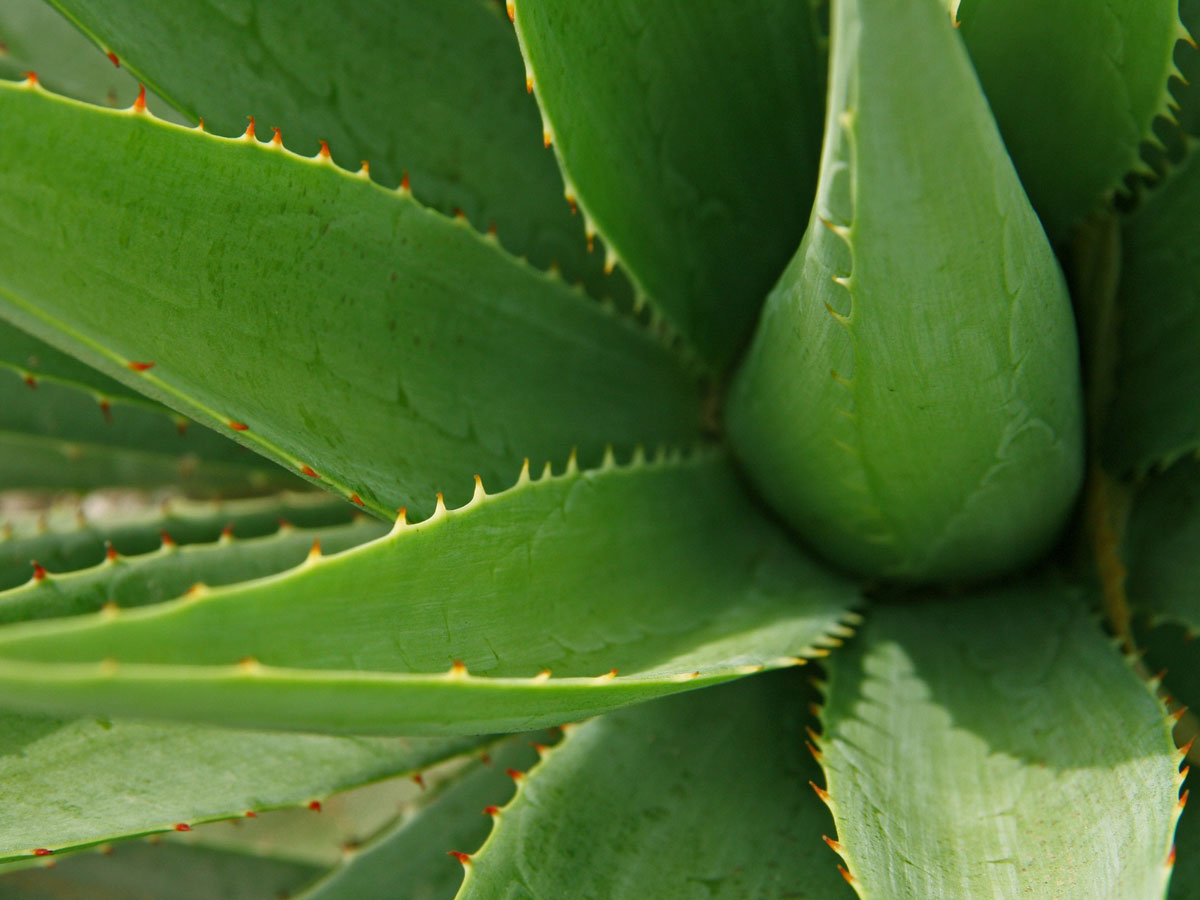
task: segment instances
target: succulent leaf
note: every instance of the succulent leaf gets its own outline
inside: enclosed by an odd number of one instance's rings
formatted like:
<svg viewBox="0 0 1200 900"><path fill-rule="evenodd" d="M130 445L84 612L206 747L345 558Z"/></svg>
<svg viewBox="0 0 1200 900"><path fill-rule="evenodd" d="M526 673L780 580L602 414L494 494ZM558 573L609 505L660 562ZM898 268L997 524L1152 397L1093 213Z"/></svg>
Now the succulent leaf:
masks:
<svg viewBox="0 0 1200 900"><path fill-rule="evenodd" d="M731 438L761 493L816 548L846 568L900 578L974 578L1011 570L1047 548L1069 512L1082 477L1082 404L1075 330L1062 274L1014 172L964 51L941 4L932 0L844 0L833 5L831 82L826 137L816 201L805 239L769 299L753 343L731 389L727 417Z"/></svg>
<svg viewBox="0 0 1200 900"><path fill-rule="evenodd" d="M123 608L147 605L178 597L198 583L214 586L259 578L299 566L312 552L337 553L383 535L387 526L361 515L353 522L322 528L283 527L273 535L243 540L224 535L216 542L180 546L173 540L148 553L125 557L114 551L96 567L56 575L48 571L22 585L0 593L0 623L73 615L105 609L108 603Z"/></svg>
<svg viewBox="0 0 1200 900"><path fill-rule="evenodd" d="M459 900L497 900L518 897L550 900L569 884L573 896L634 900L650 897L701 896L718 900L751 897L810 897L828 900L852 897L820 837L829 827L829 816L807 784L820 773L802 749L811 693L794 672L781 672L618 712L569 728L561 744L545 753L543 761L521 779L515 799L495 813L495 829L481 850L470 858Z"/></svg>
<svg viewBox="0 0 1200 900"><path fill-rule="evenodd" d="M365 159L378 182L395 188L407 172L416 198L448 215L460 209L480 232L495 224L501 244L544 269L555 264L573 282L584 278L599 296L628 290L622 279L604 278L602 253L588 253L582 224L565 201L553 156L544 149L536 105L526 92L522 67L511 27L499 5L485 0L441 0L437 3L328 0L314 5L287 0L258 0L234 12L206 4L164 3L148 0L55 0L57 6L103 47L115 50L123 63L194 121L199 117L218 135L241 135L251 115L264 127L280 127L288 148L312 156L324 139L338 165L355 170Z"/></svg>
<svg viewBox="0 0 1200 900"><path fill-rule="evenodd" d="M749 502L725 458L703 451L686 460L675 457L540 478L489 497L481 490L467 507L409 526L402 519L389 536L333 557L313 558L289 573L241 585L194 591L179 600L148 607L6 626L0 630L0 704L25 710L178 718L244 726L366 734L461 733L528 730L772 668L791 666L837 642L858 592L808 559Z"/></svg>
<svg viewBox="0 0 1200 900"><path fill-rule="evenodd" d="M0 819L0 859L31 857L37 849L56 851L157 832L169 832L204 821L243 817L248 812L307 804L346 788L396 775L416 772L442 760L475 751L479 738L351 738L244 731L179 724L169 726L89 718L64 721L7 714L0 719L0 797L5 813Z"/></svg>
<svg viewBox="0 0 1200 900"><path fill-rule="evenodd" d="M1107 639L1074 590L1050 584L1008 588L964 598L876 607L856 640L828 663L829 683L819 746L842 855L863 899L1037 896L1041 898L1162 897L1170 870L1167 863L1179 810L1180 754L1171 738L1171 722L1153 692Z"/></svg>
<svg viewBox="0 0 1200 900"><path fill-rule="evenodd" d="M699 4L678 0L647 4L634 0L598 4L577 0L520 0L510 5L529 71L530 84L542 110L546 142L558 155L569 195L629 273L638 291L668 323L717 365L726 364L748 336L762 298L801 236L812 195L819 145L824 60L807 3L776 0L746 4Z"/></svg>
<svg viewBox="0 0 1200 900"><path fill-rule="evenodd" d="M1179 0L1111 0L1098 4L1082 0L1062 0L1049 4L1035 0L961 0L956 11L961 33L1022 182L1051 239L1057 242L1067 236L1070 226L1112 195L1129 172L1146 169L1139 157L1142 141L1154 141L1153 123L1158 116L1172 116L1168 80L1179 73L1173 60L1177 41L1189 39L1179 17Z"/></svg>
<svg viewBox="0 0 1200 900"><path fill-rule="evenodd" d="M1185 162L1125 220L1122 237L1121 280L1117 297L1117 311L1120 323L1113 398L1102 448L1104 462L1116 472L1144 471L1155 465L1166 465L1186 453L1200 449L1200 410L1195 402L1200 393L1200 267L1200 227L1195 214L1200 205L1200 154L1194 148Z"/></svg>
<svg viewBox="0 0 1200 900"><path fill-rule="evenodd" d="M486 810L505 804L514 793L515 780L509 773L525 772L537 759L537 753L520 737L489 753L489 762L471 766L414 814L400 819L348 855L344 861L297 896L294 900L393 900L401 897L428 900L450 900L463 880L463 867L446 849L470 853L485 841L491 827Z"/></svg>
<svg viewBox="0 0 1200 900"><path fill-rule="evenodd" d="M164 501L160 508L148 511L144 509L89 518L77 508L53 510L6 523L0 533L0 591L28 582L32 572L31 559L53 574L100 565L105 558L108 544L119 554L132 556L157 550L168 539L179 544L216 542L224 530L242 539L274 533L283 521L311 529L349 522L357 511L340 499L322 492L228 501L194 501L175 498Z"/></svg>
<svg viewBox="0 0 1200 900"><path fill-rule="evenodd" d="M490 482L512 475L523 457L563 460L576 445L583 460L597 462L605 445L687 441L700 430L699 387L673 354L643 330L514 258L466 225L419 206L406 191L393 192L334 167L322 156L305 160L264 141L220 138L165 123L139 112L102 110L55 97L28 83L0 85L0 110L7 127L0 151L0 315L192 417L389 518L400 505L426 515L438 489L454 504L469 498L454 491L478 473Z"/></svg>

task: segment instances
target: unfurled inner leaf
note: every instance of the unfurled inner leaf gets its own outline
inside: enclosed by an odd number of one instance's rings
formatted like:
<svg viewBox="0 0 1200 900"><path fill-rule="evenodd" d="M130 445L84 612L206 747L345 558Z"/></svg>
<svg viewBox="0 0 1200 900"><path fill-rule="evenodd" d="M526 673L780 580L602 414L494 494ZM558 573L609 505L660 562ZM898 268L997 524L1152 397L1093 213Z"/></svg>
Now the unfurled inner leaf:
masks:
<svg viewBox="0 0 1200 900"><path fill-rule="evenodd" d="M874 574L911 579L981 577L1024 565L1047 548L1069 513L1082 476L1082 406L1076 337L1069 298L1056 260L1018 181L961 43L938 0L841 0L834 4L829 109L817 197L806 237L767 303L756 337L731 390L727 418L731 439L761 493L810 543L842 566Z"/></svg>

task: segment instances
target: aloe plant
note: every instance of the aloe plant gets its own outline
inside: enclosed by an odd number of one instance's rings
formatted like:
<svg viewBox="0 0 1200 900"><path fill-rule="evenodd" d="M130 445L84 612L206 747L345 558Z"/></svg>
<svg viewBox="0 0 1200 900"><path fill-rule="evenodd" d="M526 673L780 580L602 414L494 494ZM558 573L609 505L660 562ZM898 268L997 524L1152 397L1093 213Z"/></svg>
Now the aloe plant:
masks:
<svg viewBox="0 0 1200 900"><path fill-rule="evenodd" d="M1182 788L1195 732L1200 524L1200 151L1195 151L1198 4L1173 0L1037 3L1020 0L760 0L739 4L564 0L174 4L104 0L5 0L0 17L0 490L170 490L172 499L115 510L12 512L0 540L0 854L0 896L419 898L1183 898L1200 896L1200 831Z"/></svg>

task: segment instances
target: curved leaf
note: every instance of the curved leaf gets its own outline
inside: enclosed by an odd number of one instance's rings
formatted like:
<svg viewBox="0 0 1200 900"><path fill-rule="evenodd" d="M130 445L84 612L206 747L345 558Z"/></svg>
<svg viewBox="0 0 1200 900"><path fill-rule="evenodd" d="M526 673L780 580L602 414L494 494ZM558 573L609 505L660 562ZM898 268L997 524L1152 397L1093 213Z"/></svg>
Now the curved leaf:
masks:
<svg viewBox="0 0 1200 900"><path fill-rule="evenodd" d="M852 897L820 837L828 828L828 815L808 787L818 770L802 749L809 696L794 673L778 673L610 714L569 729L563 741L521 780L517 797L496 814L496 827L482 849L469 860L460 900L555 900L569 884L573 896L622 900L692 896L724 900L793 897L833 900Z"/></svg>
<svg viewBox="0 0 1200 900"><path fill-rule="evenodd" d="M6 139L0 145L0 315L155 397L389 518L400 505L427 514L437 489L459 503L473 474L510 477L522 458L562 460L577 445L584 460L598 460L605 444L688 440L699 431L699 386L657 340L559 282L506 255L494 241L416 204L406 192L392 192L331 166L321 157L305 160L266 143L219 138L159 122L146 115L87 107L19 85L0 85Z"/></svg>
<svg viewBox="0 0 1200 900"><path fill-rule="evenodd" d="M7 626L0 630L0 706L43 711L101 711L115 715L179 718L244 726L366 733L468 733L527 730L801 661L841 631L857 591L808 560L748 500L725 459L702 453L687 461L672 459L546 477L489 497L480 491L467 507L410 526L401 521L391 535L338 556L316 559L274 578L199 592L154 607Z"/></svg>
<svg viewBox="0 0 1200 900"><path fill-rule="evenodd" d="M330 494L310 493L230 501L202 502L173 498L152 509L140 507L130 512L107 512L97 517L88 517L78 507L62 508L8 522L0 532L0 589L12 588L29 580L33 573L32 559L51 572L59 573L98 565L106 558L106 543L123 556L148 553L159 548L167 537L179 544L214 542L226 531L246 539L276 532L283 520L302 527L325 527L350 521L357 510Z"/></svg>
<svg viewBox="0 0 1200 900"><path fill-rule="evenodd" d="M1118 354L1112 406L1107 419L1102 452L1105 463L1115 471L1144 471L1155 465L1166 465L1187 452L1200 448L1200 408L1194 400L1200 391L1200 285L1200 222L1194 213L1200 205L1200 152L1193 150L1187 160L1125 220L1122 241L1122 268L1116 308L1120 319Z"/></svg>
<svg viewBox="0 0 1200 900"><path fill-rule="evenodd" d="M366 158L377 180L393 188L407 172L418 199L448 214L460 208L479 231L495 222L502 245L543 268L556 263L572 281L586 278L598 296L628 288L603 276L603 254L588 255L581 220L572 216L552 154L543 149L536 105L526 93L519 51L501 6L487 0L443 0L428 2L256 0L235 10L204 4L119 0L55 0L56 5L101 45L195 121L200 116L216 134L241 135L251 114L263 126L281 127L289 147L306 155L316 154L319 140L326 140L337 163L355 169Z"/></svg>
<svg viewBox="0 0 1200 900"><path fill-rule="evenodd" d="M879 900L919 897L936 900L983 896L1034 896L1048 900L1162 897L1169 872L1167 862L1178 813L1181 755L1171 739L1171 724L1157 698L1110 643L1072 589L1049 585L1018 587L939 602L913 601L878 607L848 650L831 658L820 748L840 850L861 897Z"/></svg>
<svg viewBox="0 0 1200 900"><path fill-rule="evenodd" d="M1176 41L1189 39L1179 17L1179 0L1108 0L1100 5L1086 0L1062 0L1049 4L1035 0L961 0L956 10L962 34L1021 180L1053 241L1064 239L1070 226L1117 190L1128 173L1147 169L1140 159L1140 144L1154 139L1153 124L1157 116L1170 116L1172 102L1168 82L1178 71L1173 61Z"/></svg>
<svg viewBox="0 0 1200 900"><path fill-rule="evenodd" d="M824 63L809 3L774 0L745 4L701 4L672 0L647 4L632 0L599 4L578 0L509 0L534 90L542 110L547 143L553 142L572 194L589 222L611 246L611 263L620 260L645 298L711 361L726 364L748 335L761 301L799 240L812 196L820 139Z"/></svg>

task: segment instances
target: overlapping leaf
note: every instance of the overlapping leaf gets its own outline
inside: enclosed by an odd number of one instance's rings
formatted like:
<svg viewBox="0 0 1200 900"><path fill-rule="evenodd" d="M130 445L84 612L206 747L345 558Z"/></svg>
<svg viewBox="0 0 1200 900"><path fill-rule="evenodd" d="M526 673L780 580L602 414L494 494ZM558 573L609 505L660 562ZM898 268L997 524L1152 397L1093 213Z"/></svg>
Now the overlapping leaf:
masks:
<svg viewBox="0 0 1200 900"><path fill-rule="evenodd" d="M1108 640L1073 590L1051 585L1018 587L956 599L879 606L852 645L831 660L820 747L840 850L861 897L874 899L1036 896L1040 898L1161 897L1165 888L1182 778L1168 718L1160 703Z"/></svg>
<svg viewBox="0 0 1200 900"><path fill-rule="evenodd" d="M561 896L566 884L573 896L623 900L693 896L725 900L749 897L802 897L825 900L852 897L820 835L829 828L829 817L807 785L817 769L803 748L809 693L795 673L778 673L615 713L569 729L562 743L523 779L516 799L496 813L496 827L485 845L470 861L460 900L494 900L519 896L547 900Z"/></svg>
<svg viewBox="0 0 1200 900"><path fill-rule="evenodd" d="M156 121L149 116L86 107L26 86L0 84L0 115L6 127L0 153L0 315L174 407L389 517L400 506L428 513L435 490L460 503L475 472L492 482L511 478L522 458L563 460L576 445L584 460L597 461L604 445L684 441L699 430L699 389L660 342L549 276L526 266L468 226L423 208L405 192L392 192L329 165L322 157L305 160L266 143L218 138Z"/></svg>
<svg viewBox="0 0 1200 900"><path fill-rule="evenodd" d="M817 567L755 509L723 457L702 453L688 460L671 458L544 477L496 495L479 494L467 507L412 526L401 524L388 537L336 556L313 560L275 578L203 591L151 607L8 626L0 631L0 706L53 712L96 711L114 715L179 718L244 726L366 733L468 733L533 729L797 661L835 639L857 595L851 585Z"/></svg>

